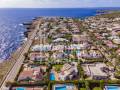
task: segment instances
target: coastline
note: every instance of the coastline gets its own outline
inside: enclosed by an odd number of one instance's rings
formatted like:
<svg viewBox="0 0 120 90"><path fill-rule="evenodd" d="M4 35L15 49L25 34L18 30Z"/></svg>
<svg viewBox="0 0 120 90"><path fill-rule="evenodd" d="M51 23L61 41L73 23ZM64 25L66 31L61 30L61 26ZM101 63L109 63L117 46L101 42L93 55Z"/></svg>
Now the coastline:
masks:
<svg viewBox="0 0 120 90"><path fill-rule="evenodd" d="M30 44L29 47L28 46L26 51L24 50L25 46L24 44L26 44L27 44L30 39L32 41L29 43L32 43L34 38L31 39L31 37L33 34L34 33L34 35L36 34L38 30L36 29L35 28L36 24L37 23L33 23L38 21L36 20L38 19L39 20L40 17L36 17L31 21L33 22L28 23L23 23L23 25L25 25L27 29L27 30L28 31L24 32L25 36L29 39L25 42L24 42L23 46L22 44L21 47L19 47L15 52L14 51L10 58L10 59L14 60L13 61L10 67L11 68L7 68L11 70L7 70L9 71L5 73L8 73L4 75L4 77L3 81L5 81L5 78L7 80L6 81L10 79L9 78L13 77L12 78L11 80L10 78L11 81L15 81L13 79L14 79L13 76L9 76L7 79L6 78L7 76L6 75L10 73L12 71L13 74L14 65L15 66L17 61L21 61L22 62L18 62L17 65L19 64L22 65L24 61L25 57L24 54L28 52L28 51L31 46ZM112 15L113 17L113 15L110 14L114 14L114 18L115 16L117 15L115 14L120 15L120 12L117 12L113 11L115 12L111 11L113 12L109 11L108 13L108 10L106 14L106 12L103 14L98 15L89 17L87 18L96 18L97 16L97 18L101 17L105 17L104 16L108 18L109 18L109 14L111 18ZM18 71L14 73L17 74L21 66L19 66L17 70ZM35 31L35 34L34 31L32 30L36 30ZM21 54L22 51L22 56Z"/></svg>
<svg viewBox="0 0 120 90"><path fill-rule="evenodd" d="M32 19L32 22L28 22L24 22L23 24L26 28L28 30L24 32L25 37L27 38L28 37L28 33L31 32L32 27L31 26L32 23L33 22L40 18L41 17L35 17ZM19 49L22 48L22 44L20 47L11 54L9 59L8 60L4 60L0 61L1 64L5 62L10 60L12 58L17 54L18 54ZM101 11L105 14L101 14L97 15L84 18L84 19L94 17L105 15L113 13L116 13L116 11L112 12L114 11L111 12L111 10L107 11L109 10L105 11ZM23 42L23 44L24 44L24 43Z"/></svg>
<svg viewBox="0 0 120 90"><path fill-rule="evenodd" d="M66 16L80 18L82 17L82 19L86 18L90 16L95 16L96 12L97 9L101 9L103 8L77 8L79 9L74 8L73 11L71 8L67 9L68 8L64 9L48 9L46 8L45 10L37 8L39 9L35 10L37 9L24 9L26 10L22 9L14 9L16 8L12 9L13 8L9 9L0 9L1 11L0 10L1 14L0 17L1 17L0 21L5 21L3 22L5 22L3 26L1 22L0 24L1 28L4 28L0 31L4 33L0 33L0 36L4 35L5 36L1 38L0 41L2 41L1 44L1 53L3 54L0 54L0 58L3 59L4 57L4 59L8 58L9 55L16 50L21 43L23 38L23 35L20 35L21 33L23 34L25 30L26 31L23 27L24 26L18 25L21 24L23 22L31 21L34 18L32 17L43 16L49 16L47 17L54 16L59 16L68 17ZM16 16L15 13L17 11L20 13L16 13ZM8 19L9 21L7 22L6 20ZM8 35L10 37L5 37ZM66 12L67 13L62 13L62 12ZM3 20L2 19L2 18L6 18ZM26 14L30 13L29 14L29 15ZM17 42L16 40L17 37ZM50 11L52 12L49 12Z"/></svg>
<svg viewBox="0 0 120 90"><path fill-rule="evenodd" d="M0 85L0 86L2 89L1 85L3 84L4 86L4 82L7 77L11 71L12 69L12 67L13 69L18 60L16 59L19 58L19 57L23 51L28 52L24 50L25 47L28 42L28 40L29 40L31 36L29 36L29 33L34 32L30 30L34 29L31 27L35 24L32 24L38 19L34 19L32 22L28 23L24 23L22 24L26 26L26 24L28 28L29 27L28 31L29 30L31 31L27 32L28 34L26 37L29 39L21 45L18 49L11 54L9 59L8 60L4 60L4 61L0 63L1 66L0 71L4 71L4 73L1 72L0 74L1 74L2 74L3 77L1 77L1 75L0 76L0 82L1 80ZM23 57L25 56L23 55L22 55ZM19 69L21 67L20 65ZM28 46L27 48L29 48Z"/></svg>

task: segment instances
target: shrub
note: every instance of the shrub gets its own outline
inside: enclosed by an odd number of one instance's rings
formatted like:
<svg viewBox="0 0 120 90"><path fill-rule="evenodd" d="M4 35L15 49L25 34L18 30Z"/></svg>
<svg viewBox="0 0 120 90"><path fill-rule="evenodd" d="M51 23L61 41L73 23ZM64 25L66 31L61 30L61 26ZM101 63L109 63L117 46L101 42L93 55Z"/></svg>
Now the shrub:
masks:
<svg viewBox="0 0 120 90"><path fill-rule="evenodd" d="M102 90L102 88L98 87L96 87L92 90Z"/></svg>
<svg viewBox="0 0 120 90"><path fill-rule="evenodd" d="M94 87L100 87L100 81L94 80L89 80L89 86L90 90L93 90Z"/></svg>
<svg viewBox="0 0 120 90"><path fill-rule="evenodd" d="M100 87L103 88L104 88L104 81L102 80L100 80Z"/></svg>
<svg viewBox="0 0 120 90"><path fill-rule="evenodd" d="M80 90L88 90L85 88L80 88Z"/></svg>
<svg viewBox="0 0 120 90"><path fill-rule="evenodd" d="M87 90L90 90L89 86L89 82L87 81L85 81L85 85Z"/></svg>
<svg viewBox="0 0 120 90"><path fill-rule="evenodd" d="M82 67L80 66L78 66L79 72L80 77L81 75L81 79L84 79L84 71Z"/></svg>
<svg viewBox="0 0 120 90"><path fill-rule="evenodd" d="M6 84L7 88L8 87L12 85L12 83L15 83L13 82L10 81L6 82Z"/></svg>

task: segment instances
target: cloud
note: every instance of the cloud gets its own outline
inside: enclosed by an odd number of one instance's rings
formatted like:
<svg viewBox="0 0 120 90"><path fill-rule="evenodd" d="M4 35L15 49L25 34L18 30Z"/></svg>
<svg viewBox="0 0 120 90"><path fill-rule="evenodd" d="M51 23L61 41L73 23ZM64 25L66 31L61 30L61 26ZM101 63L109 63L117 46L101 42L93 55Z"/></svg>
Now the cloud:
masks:
<svg viewBox="0 0 120 90"><path fill-rule="evenodd" d="M68 7L72 8L77 7L119 7L120 5L120 0L0 0L0 7L18 7L29 8L27 7L32 8L46 8L61 7Z"/></svg>

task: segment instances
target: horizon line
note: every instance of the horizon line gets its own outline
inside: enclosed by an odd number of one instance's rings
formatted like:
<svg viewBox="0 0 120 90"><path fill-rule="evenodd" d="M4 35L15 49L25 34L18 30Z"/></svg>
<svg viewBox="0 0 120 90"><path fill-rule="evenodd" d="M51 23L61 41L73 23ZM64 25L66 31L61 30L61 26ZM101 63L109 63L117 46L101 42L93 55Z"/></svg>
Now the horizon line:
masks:
<svg viewBox="0 0 120 90"><path fill-rule="evenodd" d="M81 8L120 8L120 7L0 7L0 9L68 9Z"/></svg>

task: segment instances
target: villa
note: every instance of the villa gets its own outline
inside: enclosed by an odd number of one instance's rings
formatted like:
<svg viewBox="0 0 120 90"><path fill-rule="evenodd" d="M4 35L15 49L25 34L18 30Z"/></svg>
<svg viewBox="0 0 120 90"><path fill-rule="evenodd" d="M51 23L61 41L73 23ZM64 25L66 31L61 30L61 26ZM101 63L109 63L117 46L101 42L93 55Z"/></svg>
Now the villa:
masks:
<svg viewBox="0 0 120 90"><path fill-rule="evenodd" d="M120 49L119 49L115 52L118 53L119 57L120 55Z"/></svg>
<svg viewBox="0 0 120 90"><path fill-rule="evenodd" d="M61 38L65 36L65 34L58 34L51 37L54 39Z"/></svg>
<svg viewBox="0 0 120 90"><path fill-rule="evenodd" d="M88 46L89 48L89 44L85 43L81 43L79 44L72 44L67 47L66 48L70 50L82 50L87 48Z"/></svg>
<svg viewBox="0 0 120 90"><path fill-rule="evenodd" d="M64 55L63 51L58 51L60 52L54 52L51 57L51 58L56 59L64 59L65 57L65 53Z"/></svg>
<svg viewBox="0 0 120 90"><path fill-rule="evenodd" d="M112 42L113 41L108 40L104 40L104 45L105 43L107 47L108 46L110 48L117 48L117 45Z"/></svg>
<svg viewBox="0 0 120 90"><path fill-rule="evenodd" d="M23 65L23 69L20 73L18 77L18 81L22 83L22 82L26 82L27 80L27 82L32 81L32 82L35 81L43 80L46 75L47 75L46 72L47 67L45 66L38 66L25 64Z"/></svg>
<svg viewBox="0 0 120 90"><path fill-rule="evenodd" d="M65 49L65 46L63 45L55 45L52 47L52 51L61 51Z"/></svg>
<svg viewBox="0 0 120 90"><path fill-rule="evenodd" d="M85 35L81 35L73 34L72 39L73 42L76 43L87 42L89 40Z"/></svg>
<svg viewBox="0 0 120 90"><path fill-rule="evenodd" d="M101 53L97 50L91 50L93 49L86 51L88 50L81 50L76 52L77 57L78 59L81 58L94 58L92 59L97 58L102 58L103 57Z"/></svg>
<svg viewBox="0 0 120 90"><path fill-rule="evenodd" d="M35 61L47 61L49 56L49 53L41 52L31 52L29 55L30 60Z"/></svg>
<svg viewBox="0 0 120 90"><path fill-rule="evenodd" d="M94 50L90 50L88 51L91 58L101 58L102 56L102 54L98 51Z"/></svg>
<svg viewBox="0 0 120 90"><path fill-rule="evenodd" d="M102 68L106 67L107 69L107 66L103 63L95 63L93 64L83 64L82 66L84 70L86 75L90 77L92 78L90 79L100 80L104 79L108 79L109 77L108 73L107 73L103 71L102 72Z"/></svg>
<svg viewBox="0 0 120 90"><path fill-rule="evenodd" d="M88 54L87 50L82 50L78 52L77 53L77 57L78 59L85 58L90 58L90 56Z"/></svg>
<svg viewBox="0 0 120 90"><path fill-rule="evenodd" d="M55 76L56 80L59 80L57 81L62 80L63 81L68 80L72 80L77 78L78 77L78 73L77 64L76 62L72 62L72 63L69 64L69 63L64 64L60 70L60 72L55 71L55 68L53 68L51 74L52 72Z"/></svg>
<svg viewBox="0 0 120 90"><path fill-rule="evenodd" d="M66 29L60 29L60 33L63 34L71 34L71 33L68 29L64 28Z"/></svg>
<svg viewBox="0 0 120 90"><path fill-rule="evenodd" d="M31 51L50 51L52 47L52 45L48 45L50 44L46 45L40 44L42 45L38 45L32 46Z"/></svg>
<svg viewBox="0 0 120 90"><path fill-rule="evenodd" d="M77 34L80 33L80 30L76 27L74 29L73 27L71 31L73 34Z"/></svg>
<svg viewBox="0 0 120 90"><path fill-rule="evenodd" d="M65 42L69 42L67 39L63 38L58 38L54 40L53 39L53 43Z"/></svg>
<svg viewBox="0 0 120 90"><path fill-rule="evenodd" d="M113 42L116 44L120 45L120 38L116 39L113 39Z"/></svg>

